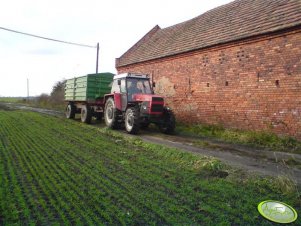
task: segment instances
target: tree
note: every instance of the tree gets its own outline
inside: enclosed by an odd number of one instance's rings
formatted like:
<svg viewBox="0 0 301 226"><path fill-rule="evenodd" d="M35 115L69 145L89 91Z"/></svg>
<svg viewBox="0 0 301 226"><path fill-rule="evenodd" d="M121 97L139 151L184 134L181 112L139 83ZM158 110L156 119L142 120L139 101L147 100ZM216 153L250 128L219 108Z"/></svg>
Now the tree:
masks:
<svg viewBox="0 0 301 226"><path fill-rule="evenodd" d="M53 86L52 91L50 95L51 102L55 104L59 104L64 102L64 98L65 86L66 80L61 80L63 81L59 81Z"/></svg>
<svg viewBox="0 0 301 226"><path fill-rule="evenodd" d="M36 98L36 99L38 106L43 107L47 107L49 102L50 96L48 94L42 93L41 95Z"/></svg>

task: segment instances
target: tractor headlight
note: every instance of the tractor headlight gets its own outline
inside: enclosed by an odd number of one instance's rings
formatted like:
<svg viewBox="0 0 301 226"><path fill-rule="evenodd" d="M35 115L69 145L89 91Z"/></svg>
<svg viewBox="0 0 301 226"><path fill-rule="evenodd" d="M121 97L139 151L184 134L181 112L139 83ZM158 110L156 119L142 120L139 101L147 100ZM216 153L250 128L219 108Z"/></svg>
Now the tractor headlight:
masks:
<svg viewBox="0 0 301 226"><path fill-rule="evenodd" d="M140 109L142 113L147 113L149 108L149 102L142 102L141 105Z"/></svg>

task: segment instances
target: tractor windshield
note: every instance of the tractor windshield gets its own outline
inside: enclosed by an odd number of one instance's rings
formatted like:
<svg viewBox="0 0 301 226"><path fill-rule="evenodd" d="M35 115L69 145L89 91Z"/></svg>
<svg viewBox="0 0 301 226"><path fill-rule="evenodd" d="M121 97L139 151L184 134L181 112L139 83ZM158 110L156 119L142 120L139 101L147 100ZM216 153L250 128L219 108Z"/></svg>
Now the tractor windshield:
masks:
<svg viewBox="0 0 301 226"><path fill-rule="evenodd" d="M142 79L132 78L128 78L127 81L127 88L129 93L134 94L139 93L148 94L152 94L152 88L151 90L149 79Z"/></svg>

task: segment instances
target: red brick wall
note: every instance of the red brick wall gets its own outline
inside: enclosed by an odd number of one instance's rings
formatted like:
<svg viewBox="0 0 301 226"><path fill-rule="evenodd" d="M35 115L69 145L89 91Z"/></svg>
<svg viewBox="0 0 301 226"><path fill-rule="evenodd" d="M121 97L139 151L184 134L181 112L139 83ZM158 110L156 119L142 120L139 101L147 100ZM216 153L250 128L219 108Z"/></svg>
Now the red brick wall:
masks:
<svg viewBox="0 0 301 226"><path fill-rule="evenodd" d="M175 111L177 120L189 122L198 122L212 124L220 124L229 128L237 128L251 130L266 130L285 135L301 138L301 30L298 31L236 43L162 59L118 68L118 73L127 72L147 73L152 75L156 85L156 93L161 94L166 97L168 105Z"/></svg>

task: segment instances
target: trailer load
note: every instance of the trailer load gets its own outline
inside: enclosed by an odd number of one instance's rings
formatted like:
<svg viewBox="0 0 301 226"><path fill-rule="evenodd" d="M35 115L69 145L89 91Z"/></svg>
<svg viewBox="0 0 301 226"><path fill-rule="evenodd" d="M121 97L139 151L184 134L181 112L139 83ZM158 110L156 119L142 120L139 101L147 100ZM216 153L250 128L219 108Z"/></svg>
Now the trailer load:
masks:
<svg viewBox="0 0 301 226"><path fill-rule="evenodd" d="M66 118L74 118L77 113L81 113L81 121L87 123L91 122L92 117L99 119L104 117L106 125L113 129L124 127L128 133L135 134L142 128L147 128L150 123L156 124L163 133L173 133L175 128L175 117L171 109L166 105L163 96L155 95L153 88L155 84L151 84L150 79L148 75L133 73L127 73L116 75L113 77L111 73L100 73L67 80L65 89L66 113Z"/></svg>

